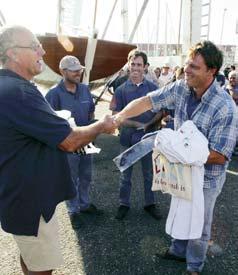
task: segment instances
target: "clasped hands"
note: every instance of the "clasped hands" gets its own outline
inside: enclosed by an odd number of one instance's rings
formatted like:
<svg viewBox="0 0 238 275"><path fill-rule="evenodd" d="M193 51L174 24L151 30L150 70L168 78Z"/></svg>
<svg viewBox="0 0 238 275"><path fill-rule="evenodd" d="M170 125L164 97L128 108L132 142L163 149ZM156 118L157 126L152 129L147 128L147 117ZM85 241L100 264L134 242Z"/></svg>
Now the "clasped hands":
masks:
<svg viewBox="0 0 238 275"><path fill-rule="evenodd" d="M101 122L103 126L103 133L112 134L114 133L116 129L120 126L123 121L122 117L118 114L114 115L105 115L104 118L100 119Z"/></svg>
<svg viewBox="0 0 238 275"><path fill-rule="evenodd" d="M114 115L106 115L102 120L102 122L104 126L103 132L109 134L113 134L117 128L121 126L121 125L125 120L125 118L119 113L118 113ZM137 123L137 127L136 125L135 128L142 129L146 132L148 129L150 125L149 123L143 123L135 122Z"/></svg>

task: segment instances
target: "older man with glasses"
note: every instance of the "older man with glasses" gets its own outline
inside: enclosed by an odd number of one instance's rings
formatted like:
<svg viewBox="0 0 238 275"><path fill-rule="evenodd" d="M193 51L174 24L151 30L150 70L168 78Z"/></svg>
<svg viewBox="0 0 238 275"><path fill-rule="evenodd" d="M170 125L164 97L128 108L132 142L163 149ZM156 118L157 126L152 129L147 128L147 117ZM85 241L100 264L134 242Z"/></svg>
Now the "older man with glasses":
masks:
<svg viewBox="0 0 238 275"><path fill-rule="evenodd" d="M0 30L0 62L3 69L0 70L0 183L0 220L2 229L7 232L12 233L20 251L20 258L23 274L31 274L48 275L62 263L55 210L59 202L73 198L76 193L71 179L66 152L73 152L95 139L98 134L114 132L115 127L113 119L109 116L89 126L71 128L68 122L56 114L35 86L29 81L42 71L44 50L35 36L26 28L18 26L4 28Z"/></svg>

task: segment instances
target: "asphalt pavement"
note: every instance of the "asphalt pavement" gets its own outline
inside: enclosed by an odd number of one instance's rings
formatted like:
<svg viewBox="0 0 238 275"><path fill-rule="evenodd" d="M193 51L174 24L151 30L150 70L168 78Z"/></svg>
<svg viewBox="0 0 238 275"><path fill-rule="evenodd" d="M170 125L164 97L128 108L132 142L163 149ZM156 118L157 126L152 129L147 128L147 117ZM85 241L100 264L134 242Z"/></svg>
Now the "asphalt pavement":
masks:
<svg viewBox="0 0 238 275"><path fill-rule="evenodd" d="M77 232L77 236L83 261L85 275L128 275L183 274L186 268L185 264L160 259L154 254L165 252L170 243L170 238L165 232L165 224L167 215L169 210L170 196L156 192L156 199L163 217L162 221L156 221L143 210L144 202L144 197L142 177L140 165L136 163L133 175L133 185L131 197L131 209L126 218L122 221L115 220L115 216L118 205L119 177L120 174L112 160L119 152L118 137L114 136L103 135L96 140L96 145L102 148L102 152L94 157L94 181L91 192L92 201L101 209L104 211L104 215L92 217L88 215L82 216L82 228ZM230 164L226 182L222 192L217 201L214 216L214 223L212 233L212 239L214 243L209 251L204 270L202 274L206 275L217 274L225 274L227 275L238 274L238 228L238 158L235 156Z"/></svg>

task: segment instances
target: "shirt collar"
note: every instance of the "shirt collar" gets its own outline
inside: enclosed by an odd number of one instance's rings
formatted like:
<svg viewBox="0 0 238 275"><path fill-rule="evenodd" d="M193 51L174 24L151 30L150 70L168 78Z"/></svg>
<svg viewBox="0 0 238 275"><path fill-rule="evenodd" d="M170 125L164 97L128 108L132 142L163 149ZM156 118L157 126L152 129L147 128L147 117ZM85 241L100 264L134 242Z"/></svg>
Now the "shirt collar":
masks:
<svg viewBox="0 0 238 275"><path fill-rule="evenodd" d="M209 97L214 97L215 93L216 94L219 87L216 85L218 85L216 80L215 79L206 91L202 96L201 98L201 102L204 102L209 100L211 98Z"/></svg>
<svg viewBox="0 0 238 275"><path fill-rule="evenodd" d="M212 83L202 96L201 98L201 102L205 102L205 101L209 100L210 97L212 96L212 97L216 94L219 87L217 86L218 84L216 80L214 78L214 81ZM195 91L190 87L186 84L185 83L187 92L188 95L191 95L191 93L195 93Z"/></svg>
<svg viewBox="0 0 238 275"><path fill-rule="evenodd" d="M73 93L67 90L64 84L64 83L63 79L62 79L59 84L59 85L63 91L68 93L74 95L77 93L78 89L78 84L76 84L76 89L75 93Z"/></svg>
<svg viewBox="0 0 238 275"><path fill-rule="evenodd" d="M128 78L128 82L131 86L132 85L139 87L140 87L140 86L145 84L146 80L147 79L143 78L142 82L138 83L139 84L135 84L129 79Z"/></svg>
<svg viewBox="0 0 238 275"><path fill-rule="evenodd" d="M22 81L24 81L28 84L26 85L31 85L37 88L34 82L28 80L24 78L18 74L11 70L7 69L0 69L0 76L7 77L11 77L16 78Z"/></svg>
<svg viewBox="0 0 238 275"><path fill-rule="evenodd" d="M0 76L7 76L16 78L27 81L27 82L31 82L27 80L19 75L13 71L8 69L0 69Z"/></svg>

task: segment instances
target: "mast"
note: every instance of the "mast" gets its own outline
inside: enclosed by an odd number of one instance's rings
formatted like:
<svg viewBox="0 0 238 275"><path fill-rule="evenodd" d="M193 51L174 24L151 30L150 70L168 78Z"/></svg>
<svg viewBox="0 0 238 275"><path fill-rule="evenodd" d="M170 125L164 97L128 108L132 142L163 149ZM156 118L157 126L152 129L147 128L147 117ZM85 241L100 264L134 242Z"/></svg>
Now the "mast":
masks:
<svg viewBox="0 0 238 275"><path fill-rule="evenodd" d="M128 42L130 43L132 42L136 31L143 15L149 0L144 0L144 1L139 14L136 21L132 31L129 38Z"/></svg>
<svg viewBox="0 0 238 275"><path fill-rule="evenodd" d="M57 5L57 9L58 13L57 11L56 26L56 33L57 35L62 33L61 23L62 15L62 0L58 0Z"/></svg>
<svg viewBox="0 0 238 275"><path fill-rule="evenodd" d="M222 24L220 38L220 45L222 45L223 36L224 24L225 14L227 10L225 7L223 11Z"/></svg>
<svg viewBox="0 0 238 275"><path fill-rule="evenodd" d="M182 13L182 25L183 29L182 46L182 54L185 58L187 52L191 45L200 41L201 37L201 0L183 0Z"/></svg>
<svg viewBox="0 0 238 275"><path fill-rule="evenodd" d="M165 37L164 52L164 56L167 56L167 39L168 25L168 4L166 1L166 5L165 20Z"/></svg>
<svg viewBox="0 0 238 275"><path fill-rule="evenodd" d="M160 16L160 0L158 0L157 12L157 16L156 31L156 42L155 42L156 44L155 51L154 55L157 56L158 54L159 44L158 46L159 34Z"/></svg>
<svg viewBox="0 0 238 275"><path fill-rule="evenodd" d="M122 0L121 5L122 3L121 13L123 25L123 42L128 42L128 25L129 27L128 22L128 1L126 0Z"/></svg>
<svg viewBox="0 0 238 275"><path fill-rule="evenodd" d="M104 39L105 36L108 28L111 21L112 16L116 6L118 0L115 0L111 11L106 25L102 35L101 39Z"/></svg>
<svg viewBox="0 0 238 275"><path fill-rule="evenodd" d="M1 11L0 9L0 26L2 26L6 24L6 21L4 16L2 12Z"/></svg>
<svg viewBox="0 0 238 275"><path fill-rule="evenodd" d="M211 4L211 0L205 0L207 1L202 0L201 7L201 39L209 40L210 28L210 20Z"/></svg>
<svg viewBox="0 0 238 275"><path fill-rule="evenodd" d="M182 12L183 0L180 0L180 4L179 19L178 33L177 48L177 55L181 54L179 44L180 46L180 42L181 28L182 16Z"/></svg>
<svg viewBox="0 0 238 275"><path fill-rule="evenodd" d="M83 78L83 83L88 85L90 77L90 72L92 69L95 55L97 44L97 39L98 33L96 29L96 25L97 9L97 0L95 0L94 16L93 21L93 32L91 37L88 37L87 47L86 51L85 60L85 68Z"/></svg>
<svg viewBox="0 0 238 275"><path fill-rule="evenodd" d="M98 1L96 0L95 1L94 13L93 24L93 30L95 30L96 24L97 10L97 5Z"/></svg>

